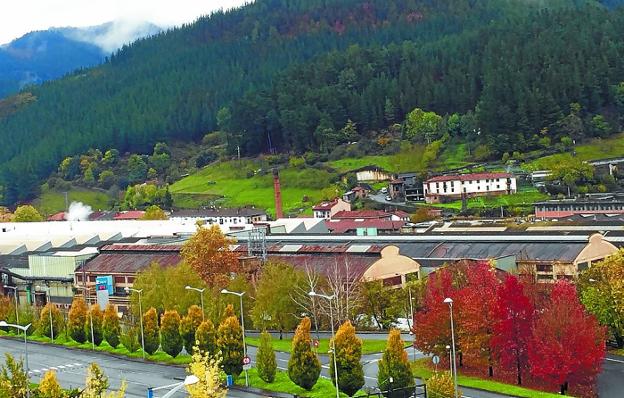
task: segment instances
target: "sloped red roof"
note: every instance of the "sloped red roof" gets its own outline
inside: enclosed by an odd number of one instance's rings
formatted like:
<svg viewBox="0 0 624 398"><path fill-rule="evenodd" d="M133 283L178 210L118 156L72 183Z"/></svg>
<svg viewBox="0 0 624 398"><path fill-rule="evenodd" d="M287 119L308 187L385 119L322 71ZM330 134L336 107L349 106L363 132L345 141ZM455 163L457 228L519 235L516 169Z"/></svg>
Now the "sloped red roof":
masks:
<svg viewBox="0 0 624 398"><path fill-rule="evenodd" d="M452 181L462 181L479 180L488 179L509 178L513 176L512 174L508 173L475 173L471 174L451 175L438 176L428 179L425 183L435 182Z"/></svg>
<svg viewBox="0 0 624 398"><path fill-rule="evenodd" d="M115 220L136 220L142 218L145 212L143 211L138 211L134 210L136 211L128 211L119 213L112 218Z"/></svg>
<svg viewBox="0 0 624 398"><path fill-rule="evenodd" d="M332 220L349 219L389 219L392 215L384 211L378 210L357 210L355 211L341 211L332 216Z"/></svg>
<svg viewBox="0 0 624 398"><path fill-rule="evenodd" d="M319 204L314 206L313 209L314 211L318 211L331 210L337 203L338 199L337 198L331 201L323 202Z"/></svg>
<svg viewBox="0 0 624 398"><path fill-rule="evenodd" d="M404 211L400 210L395 210L390 213L400 218L409 218L410 216L410 214Z"/></svg>
<svg viewBox="0 0 624 398"><path fill-rule="evenodd" d="M57 213L48 217L47 220L48 221L65 221L65 212L60 212L58 213Z"/></svg>
<svg viewBox="0 0 624 398"><path fill-rule="evenodd" d="M153 263L157 263L164 267L177 265L181 260L179 252L144 252L140 253L118 252L109 252L100 254L90 261L85 264L85 271L91 273L137 273L147 268ZM82 267L75 272L82 272Z"/></svg>

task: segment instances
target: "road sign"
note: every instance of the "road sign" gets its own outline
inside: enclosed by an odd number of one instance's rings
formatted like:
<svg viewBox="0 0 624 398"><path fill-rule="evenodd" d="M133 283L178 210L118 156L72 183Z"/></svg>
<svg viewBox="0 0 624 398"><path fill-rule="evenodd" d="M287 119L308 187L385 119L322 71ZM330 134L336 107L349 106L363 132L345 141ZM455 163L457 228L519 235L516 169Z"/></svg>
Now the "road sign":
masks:
<svg viewBox="0 0 624 398"><path fill-rule="evenodd" d="M314 338L313 343L314 347L317 348L319 347L319 340L315 339Z"/></svg>
<svg viewBox="0 0 624 398"><path fill-rule="evenodd" d="M435 354L432 358L432 361L434 365L438 365L440 361L440 358L436 355Z"/></svg>
<svg viewBox="0 0 624 398"><path fill-rule="evenodd" d="M243 359L243 365L247 365L251 364L251 360L250 357L246 356Z"/></svg>
<svg viewBox="0 0 624 398"><path fill-rule="evenodd" d="M104 311L107 306L109 302L109 292L107 286L103 284L97 284L96 287L96 298L101 310Z"/></svg>

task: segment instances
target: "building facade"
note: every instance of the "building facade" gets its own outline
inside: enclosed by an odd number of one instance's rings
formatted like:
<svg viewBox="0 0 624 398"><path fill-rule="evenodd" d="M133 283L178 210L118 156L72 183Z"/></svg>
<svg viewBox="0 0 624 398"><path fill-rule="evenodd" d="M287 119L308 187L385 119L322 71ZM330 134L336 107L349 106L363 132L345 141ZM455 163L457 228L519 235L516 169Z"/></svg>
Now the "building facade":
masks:
<svg viewBox="0 0 624 398"><path fill-rule="evenodd" d="M596 215L600 214L611 215L624 214L624 199L616 200L557 200L535 203L535 217L539 219L549 219L569 217L575 215Z"/></svg>
<svg viewBox="0 0 624 398"><path fill-rule="evenodd" d="M342 198L336 198L331 201L323 202L313 207L314 218L330 219L337 213L343 211L351 211L351 207L350 203L345 202Z"/></svg>
<svg viewBox="0 0 624 398"><path fill-rule="evenodd" d="M468 198L479 196L498 195L513 194L517 191L516 179L511 173L475 173L474 174L452 175L432 177L423 183L423 189L426 203L438 203L446 201L458 200L464 197Z"/></svg>

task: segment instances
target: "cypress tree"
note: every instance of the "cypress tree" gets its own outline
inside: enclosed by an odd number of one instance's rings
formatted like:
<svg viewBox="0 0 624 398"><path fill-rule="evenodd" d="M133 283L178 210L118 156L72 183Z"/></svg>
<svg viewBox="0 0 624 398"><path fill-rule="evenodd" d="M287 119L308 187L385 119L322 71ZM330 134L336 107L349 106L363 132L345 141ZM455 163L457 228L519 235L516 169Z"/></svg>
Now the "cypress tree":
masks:
<svg viewBox="0 0 624 398"><path fill-rule="evenodd" d="M117 312L113 305L109 304L106 308L104 312L103 325L103 331L104 337L108 344L115 348L119 345L120 341L120 337L121 331L120 324Z"/></svg>
<svg viewBox="0 0 624 398"><path fill-rule="evenodd" d="M320 361L311 348L311 338L310 333L311 323L309 318L305 317L301 321L296 330L292 343L291 356L288 363L288 376L297 385L307 390L311 390L316 383L320 375L321 367Z"/></svg>
<svg viewBox="0 0 624 398"><path fill-rule="evenodd" d="M196 305L192 305L188 310L186 316L181 320L180 327L180 333L183 339L185 348L188 354L193 354L193 348L196 344L196 332L202 322L202 315L201 308Z"/></svg>
<svg viewBox="0 0 624 398"><path fill-rule="evenodd" d="M179 332L180 326L180 318L179 313L175 310L171 310L164 313L161 318L161 326L160 330L161 338L161 344L162 350L171 356L176 357L182 349L183 345L183 339Z"/></svg>
<svg viewBox="0 0 624 398"><path fill-rule="evenodd" d="M59 310L54 304L48 303L42 308L38 322L38 327L40 334L47 337L51 337L50 311L52 315L52 326L55 339L59 337L60 333L63 328L64 323L64 319Z"/></svg>
<svg viewBox="0 0 624 398"><path fill-rule="evenodd" d="M217 350L216 336L216 332L213 323L209 320L205 320L200 324L195 333L195 340L198 348L202 354L208 353L209 354L215 354Z"/></svg>
<svg viewBox="0 0 624 398"><path fill-rule="evenodd" d="M68 326L70 337L75 341L79 343L84 343L87 339L85 331L85 324L87 321L87 316L88 308L84 298L78 297L73 300L68 316Z"/></svg>
<svg viewBox="0 0 624 398"><path fill-rule="evenodd" d="M378 383L379 387L382 391L386 391L390 389L399 389L415 385L410 366L408 359L407 353L404 349L404 343L401 338L400 331L396 329L392 329L389 334L387 346L379 363L378 378ZM388 379L393 378L393 383Z"/></svg>
<svg viewBox="0 0 624 398"><path fill-rule="evenodd" d="M88 316L85 325L85 331L90 341L91 333L91 325L93 328L93 341L95 345L99 346L103 339L103 330L102 326L103 322L103 314L98 304L93 304L90 308Z"/></svg>
<svg viewBox="0 0 624 398"><path fill-rule="evenodd" d="M354 395L364 384L364 377L363 368L361 363L362 349L362 341L356 337L355 329L351 324L349 320L341 325L336 334L335 341L335 347L336 363L338 372L338 387L341 391L350 396ZM335 386L336 383L333 358L334 352L330 356L330 374Z"/></svg>
<svg viewBox="0 0 624 398"><path fill-rule="evenodd" d="M222 358L222 366L225 374L237 376L242 372L242 361L244 353L242 338L242 330L239 322L237 316L228 316L219 325L217 337L217 344L218 348L221 352ZM232 306L229 304L226 313L233 313Z"/></svg>
<svg viewBox="0 0 624 398"><path fill-rule="evenodd" d="M157 351L159 346L159 334L158 321L156 309L152 307L143 315L144 336L144 340L145 352L150 355L151 355Z"/></svg>
<svg viewBox="0 0 624 398"><path fill-rule="evenodd" d="M259 346L257 356L257 369L259 377L264 381L271 384L275 379L277 365L276 363L276 359L272 344L271 335L265 331L261 333Z"/></svg>

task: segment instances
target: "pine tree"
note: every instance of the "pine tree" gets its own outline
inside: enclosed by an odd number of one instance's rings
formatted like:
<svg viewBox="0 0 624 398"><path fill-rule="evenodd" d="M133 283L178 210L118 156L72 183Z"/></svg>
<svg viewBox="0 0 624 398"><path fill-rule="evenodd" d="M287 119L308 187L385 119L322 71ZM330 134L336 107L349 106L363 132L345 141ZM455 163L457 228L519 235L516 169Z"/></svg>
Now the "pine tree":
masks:
<svg viewBox="0 0 624 398"><path fill-rule="evenodd" d="M244 352L242 337L242 330L239 322L237 316L229 316L223 320L219 326L217 336L217 345L223 358L222 361L222 366L225 374L237 376L242 372L242 363ZM230 311L226 311L226 313L233 312L230 305L227 306L230 307Z"/></svg>
<svg viewBox="0 0 624 398"><path fill-rule="evenodd" d="M257 355L257 369L259 377L264 381L271 384L275 379L277 365L270 334L265 331L260 334L260 342Z"/></svg>
<svg viewBox="0 0 624 398"><path fill-rule="evenodd" d="M106 308L104 312L103 325L103 331L104 337L110 346L111 345L114 349L119 345L120 341L120 335L121 331L118 314L113 305L109 304Z"/></svg>
<svg viewBox="0 0 624 398"><path fill-rule="evenodd" d="M408 387L414 385L414 381L408 359L407 353L404 348L404 343L401 338L400 331L396 329L392 329L389 334L387 346L380 362L379 361L378 380L379 388L383 391ZM394 379L391 384L390 378Z"/></svg>
<svg viewBox="0 0 624 398"><path fill-rule="evenodd" d="M320 361L316 355L312 350L311 345L311 338L310 333L311 323L309 318L304 317L296 329L292 343L291 356L288 363L288 376L297 385L307 390L311 390L316 383L320 375L321 367Z"/></svg>
<svg viewBox="0 0 624 398"><path fill-rule="evenodd" d="M87 321L87 316L88 308L86 303L83 298L78 297L73 300L68 317L68 326L70 337L75 341L79 343L84 343L87 339L87 335L85 332L85 325Z"/></svg>
<svg viewBox="0 0 624 398"><path fill-rule="evenodd" d="M180 333L183 339L185 348L188 354L192 354L194 345L196 344L196 339L195 335L203 319L202 312L200 307L196 305L192 305L188 310L186 316L181 320L180 327Z"/></svg>
<svg viewBox="0 0 624 398"><path fill-rule="evenodd" d="M45 374L39 385L37 391L38 393L37 398L61 398L65 396L65 393L58 382L56 376L56 372L52 370L48 370Z"/></svg>
<svg viewBox="0 0 624 398"><path fill-rule="evenodd" d="M144 337L145 352L150 355L151 355L157 351L159 346L159 332L157 314L156 309L152 307L143 315Z"/></svg>
<svg viewBox="0 0 624 398"><path fill-rule="evenodd" d="M341 391L350 396L354 395L364 384L364 377L363 368L361 363L362 349L362 341L356 337L355 328L351 325L350 321L345 321L340 327L336 333L335 341L336 361L338 377L338 387ZM333 356L333 352L330 356L330 367L329 372L333 382L336 385Z"/></svg>
<svg viewBox="0 0 624 398"><path fill-rule="evenodd" d="M103 314L98 304L93 304L90 308L87 320L84 327L87 334L90 338L92 332L93 340L94 344L98 346L100 345L103 339ZM93 329L91 332L91 328Z"/></svg>
<svg viewBox="0 0 624 398"><path fill-rule="evenodd" d="M161 337L161 344L162 350L171 356L176 357L182 349L183 345L183 341L179 331L180 327L180 316L176 310L171 310L164 313L161 318L161 327L160 331Z"/></svg>
<svg viewBox="0 0 624 398"><path fill-rule="evenodd" d="M207 353L211 355L215 354L217 350L216 333L214 325L211 321L207 319L200 324L195 333L195 339L198 349L203 353Z"/></svg>

